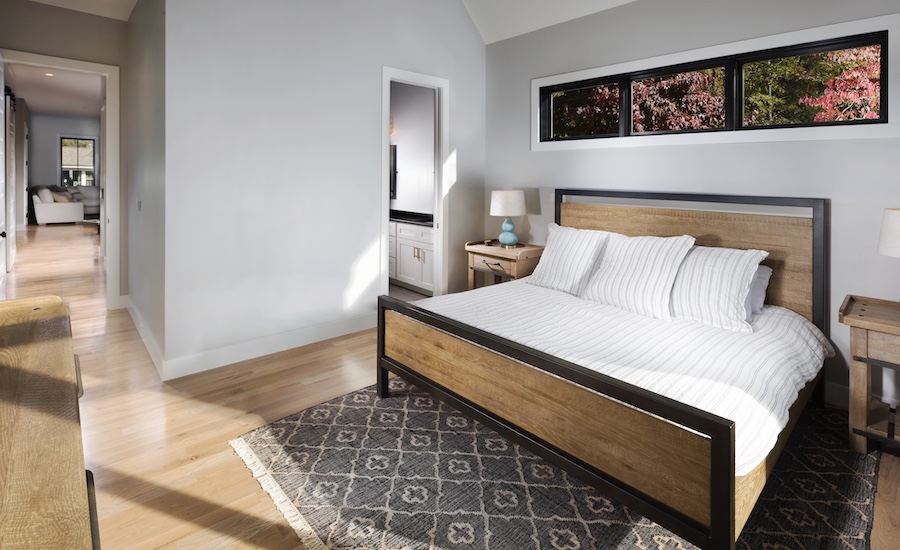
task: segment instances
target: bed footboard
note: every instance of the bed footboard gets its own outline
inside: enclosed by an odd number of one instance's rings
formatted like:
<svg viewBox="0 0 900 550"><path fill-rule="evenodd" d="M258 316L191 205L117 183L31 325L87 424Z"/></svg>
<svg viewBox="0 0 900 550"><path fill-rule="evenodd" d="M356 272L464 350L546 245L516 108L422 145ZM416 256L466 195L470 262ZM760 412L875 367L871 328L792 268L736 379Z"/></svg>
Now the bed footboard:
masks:
<svg viewBox="0 0 900 550"><path fill-rule="evenodd" d="M388 396L388 371L401 376L626 505L703 548L734 548L735 532L734 426L733 422L416 307L382 295L379 299L378 356L377 380L380 396Z"/></svg>

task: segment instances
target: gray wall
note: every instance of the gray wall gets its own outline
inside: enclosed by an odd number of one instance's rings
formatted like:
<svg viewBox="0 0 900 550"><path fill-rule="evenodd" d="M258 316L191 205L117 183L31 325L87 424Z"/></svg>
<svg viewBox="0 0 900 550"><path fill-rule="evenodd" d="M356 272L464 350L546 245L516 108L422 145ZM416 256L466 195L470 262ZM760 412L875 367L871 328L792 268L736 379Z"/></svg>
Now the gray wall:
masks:
<svg viewBox="0 0 900 550"><path fill-rule="evenodd" d="M66 137L95 138L95 151L103 150L100 141L100 118L83 118L54 116L31 113L31 121L29 155L29 186L52 185L59 185L59 138Z"/></svg>
<svg viewBox="0 0 900 550"><path fill-rule="evenodd" d="M387 66L446 79L450 82L450 149L457 168L447 190L450 290L466 288L464 242L481 234L485 148L485 46L461 2L408 0L320 2L217 0L168 2L165 17L165 205L147 202L136 216L165 220L165 285L164 336L153 328L165 378L225 364L374 325L384 213L382 199L382 66ZM132 274L131 286L149 284L147 273ZM155 256L148 242L132 254Z"/></svg>
<svg viewBox="0 0 900 550"><path fill-rule="evenodd" d="M128 283L131 311L138 325L147 329L142 331L144 337L154 339L155 343L147 344L150 350L164 349L165 279L165 131L166 85L165 62L165 0L139 0L132 12L128 25L128 72L125 84L130 100L127 105L125 131L127 137L125 150L128 160L125 194L126 209L122 212L129 218L128 245ZM138 211L138 198L142 204Z"/></svg>
<svg viewBox="0 0 900 550"><path fill-rule="evenodd" d="M831 401L846 401L848 328L838 323L836 311L846 293L894 299L900 298L900 262L875 253L882 209L900 205L900 188L896 176L900 171L900 139L893 137L742 143L721 143L551 151L530 151L530 81L535 78L616 64L845 21L900 12L897 1L876 0L860 3L813 0L740 2L715 0L644 0L487 46L487 196L493 188L527 188L531 214L518 226L521 239L545 243L547 223L553 220L552 188L563 187L826 197L832 201L830 331L840 356L827 367ZM496 219L486 216L485 235L496 234ZM885 392L896 400L900 394L887 376ZM891 88L900 86L896 70L891 71Z"/></svg>
<svg viewBox="0 0 900 550"><path fill-rule="evenodd" d="M60 8L27 0L1 0L0 5L0 48L92 62L123 67L125 58L126 32L126 22Z"/></svg>

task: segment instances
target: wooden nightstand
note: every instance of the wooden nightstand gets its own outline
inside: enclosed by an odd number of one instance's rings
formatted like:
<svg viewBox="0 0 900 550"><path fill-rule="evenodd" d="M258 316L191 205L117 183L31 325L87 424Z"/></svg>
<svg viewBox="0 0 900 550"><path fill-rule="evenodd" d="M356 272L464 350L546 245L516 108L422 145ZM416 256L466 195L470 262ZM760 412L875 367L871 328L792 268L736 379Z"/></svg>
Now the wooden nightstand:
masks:
<svg viewBox="0 0 900 550"><path fill-rule="evenodd" d="M886 446L900 448L900 438L895 430L896 410L885 403L871 399L871 366L900 370L900 303L851 295L847 295L839 311L839 322L850 326L851 334L850 347L851 359L849 363L850 374L849 381L850 400L849 405L850 445L853 450L865 453L870 449L872 442L878 442Z"/></svg>
<svg viewBox="0 0 900 550"><path fill-rule="evenodd" d="M533 272L539 260L544 248L543 246L520 243L514 248L503 248L497 240L492 240L490 245L484 245L485 241L474 241L466 243L465 248L468 253L468 284L469 290L475 288L476 274L478 272L494 276L495 283L527 276Z"/></svg>

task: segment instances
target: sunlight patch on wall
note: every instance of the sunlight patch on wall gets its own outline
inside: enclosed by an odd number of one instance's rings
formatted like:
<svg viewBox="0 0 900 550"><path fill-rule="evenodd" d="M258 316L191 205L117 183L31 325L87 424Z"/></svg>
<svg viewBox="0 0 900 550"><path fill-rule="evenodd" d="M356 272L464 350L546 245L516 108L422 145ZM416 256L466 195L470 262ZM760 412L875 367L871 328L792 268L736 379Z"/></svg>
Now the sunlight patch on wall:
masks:
<svg viewBox="0 0 900 550"><path fill-rule="evenodd" d="M442 167L442 198L446 198L449 194L450 190L457 181L457 153L454 149L448 156Z"/></svg>
<svg viewBox="0 0 900 550"><path fill-rule="evenodd" d="M380 240L377 236L352 264L348 284L344 292L343 305L345 311L354 309L360 299L369 287L378 283L380 272Z"/></svg>

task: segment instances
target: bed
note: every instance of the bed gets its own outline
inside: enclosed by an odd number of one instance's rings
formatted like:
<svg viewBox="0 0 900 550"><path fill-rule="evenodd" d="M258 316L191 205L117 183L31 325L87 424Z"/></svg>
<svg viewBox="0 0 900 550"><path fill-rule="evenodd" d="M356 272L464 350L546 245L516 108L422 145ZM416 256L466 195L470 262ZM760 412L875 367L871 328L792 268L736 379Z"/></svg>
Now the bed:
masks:
<svg viewBox="0 0 900 550"><path fill-rule="evenodd" d="M735 421L712 413L428 309L383 296L379 298L377 383L380 395L387 397L389 372L401 376L686 539L704 548L733 548L800 412L816 391L818 376L803 386L790 408L785 426L764 458L754 467L736 477ZM692 235L697 246L764 250L769 252L763 263L773 268L765 303L795 312L827 334L825 319L827 308L827 201L822 199L624 192L559 188L555 194L555 220L560 227L614 232L631 237L646 235L665 237Z"/></svg>

